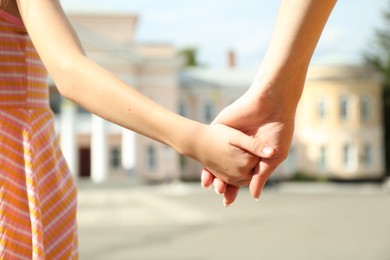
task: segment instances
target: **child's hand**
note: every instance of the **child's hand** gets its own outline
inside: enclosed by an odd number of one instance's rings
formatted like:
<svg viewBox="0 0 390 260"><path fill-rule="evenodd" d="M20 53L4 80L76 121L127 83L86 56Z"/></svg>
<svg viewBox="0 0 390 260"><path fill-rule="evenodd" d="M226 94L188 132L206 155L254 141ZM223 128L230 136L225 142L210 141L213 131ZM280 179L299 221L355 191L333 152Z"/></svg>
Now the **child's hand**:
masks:
<svg viewBox="0 0 390 260"><path fill-rule="evenodd" d="M222 124L215 124L211 125L200 125L192 137L188 137L193 139L193 146L188 155L197 160L218 179L233 186L240 187L238 186L248 185L252 177L253 170L259 163L259 156L272 157L272 153L265 155L263 153L265 146L272 150L273 149L259 142L259 140L246 135L239 131Z"/></svg>

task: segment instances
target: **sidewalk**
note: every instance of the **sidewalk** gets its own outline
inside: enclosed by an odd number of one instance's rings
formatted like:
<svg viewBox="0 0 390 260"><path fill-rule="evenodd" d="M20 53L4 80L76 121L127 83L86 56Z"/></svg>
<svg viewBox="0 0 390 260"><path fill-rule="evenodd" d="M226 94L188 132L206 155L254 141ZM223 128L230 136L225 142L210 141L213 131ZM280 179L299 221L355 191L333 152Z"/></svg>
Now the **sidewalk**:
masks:
<svg viewBox="0 0 390 260"><path fill-rule="evenodd" d="M390 194L378 184L360 185L308 184L286 183L271 186L265 190L260 201L256 203L249 195L246 189L242 190L235 204L227 209L223 207L221 198L211 190L204 191L197 183L164 185L141 185L125 184L115 185L111 183L97 186L84 183L79 187L79 212L78 216L80 235L80 259L98 259L175 260L228 260L232 259L299 260L342 260L346 259L363 260L383 260L390 259Z"/></svg>
<svg viewBox="0 0 390 260"><path fill-rule="evenodd" d="M340 183L330 182L320 183L312 182L314 183L296 182L285 182L275 186L275 190L278 192L292 193L311 194L315 194L334 193L340 194L357 193L362 194L385 193L390 193L390 185L387 185L387 183Z"/></svg>

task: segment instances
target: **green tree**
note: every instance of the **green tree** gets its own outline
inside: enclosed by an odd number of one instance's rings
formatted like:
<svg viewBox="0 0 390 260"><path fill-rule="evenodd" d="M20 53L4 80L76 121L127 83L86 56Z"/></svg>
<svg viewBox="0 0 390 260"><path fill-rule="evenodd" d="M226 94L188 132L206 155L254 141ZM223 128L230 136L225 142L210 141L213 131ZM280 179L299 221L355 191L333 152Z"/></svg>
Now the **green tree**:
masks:
<svg viewBox="0 0 390 260"><path fill-rule="evenodd" d="M386 161L386 167L387 175L390 176L390 0L387 9L383 13L383 27L376 29L374 33L374 37L368 50L364 54L364 59L368 65L373 67L382 75L383 81L383 106L385 139Z"/></svg>
<svg viewBox="0 0 390 260"><path fill-rule="evenodd" d="M180 51L180 53L179 53L183 61L183 66L187 67L191 67L198 66L197 57L197 50L194 48L185 48Z"/></svg>

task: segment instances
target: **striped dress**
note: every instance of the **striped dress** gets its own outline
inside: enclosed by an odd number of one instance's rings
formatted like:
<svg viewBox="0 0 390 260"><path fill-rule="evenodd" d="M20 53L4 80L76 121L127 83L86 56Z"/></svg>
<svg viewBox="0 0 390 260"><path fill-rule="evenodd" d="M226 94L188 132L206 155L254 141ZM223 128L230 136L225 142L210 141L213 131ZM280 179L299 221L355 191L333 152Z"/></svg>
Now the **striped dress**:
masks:
<svg viewBox="0 0 390 260"><path fill-rule="evenodd" d="M78 259L76 216L76 187L60 149L54 129L54 116L48 105L48 96L47 73L20 19L11 15L0 9L0 259Z"/></svg>

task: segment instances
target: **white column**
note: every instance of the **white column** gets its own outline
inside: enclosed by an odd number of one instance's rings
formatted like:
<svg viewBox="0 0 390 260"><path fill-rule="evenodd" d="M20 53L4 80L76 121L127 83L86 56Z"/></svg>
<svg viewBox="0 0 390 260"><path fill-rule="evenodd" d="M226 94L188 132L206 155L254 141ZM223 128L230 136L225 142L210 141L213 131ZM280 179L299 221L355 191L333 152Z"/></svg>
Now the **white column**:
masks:
<svg viewBox="0 0 390 260"><path fill-rule="evenodd" d="M76 137L76 124L77 108L75 104L67 99L63 99L61 103L60 128L60 145L64 156L66 160L72 174L76 177L78 176L78 158Z"/></svg>
<svg viewBox="0 0 390 260"><path fill-rule="evenodd" d="M127 173L132 171L135 169L136 155L136 146L135 141L136 137L134 132L127 129L123 128L122 133L122 143L121 141L122 151L121 160L123 168L125 169Z"/></svg>
<svg viewBox="0 0 390 260"><path fill-rule="evenodd" d="M92 181L99 183L99 182L103 182L106 180L108 173L108 157L106 133L106 128L107 128L105 120L95 115L92 115L91 126L91 177Z"/></svg>

